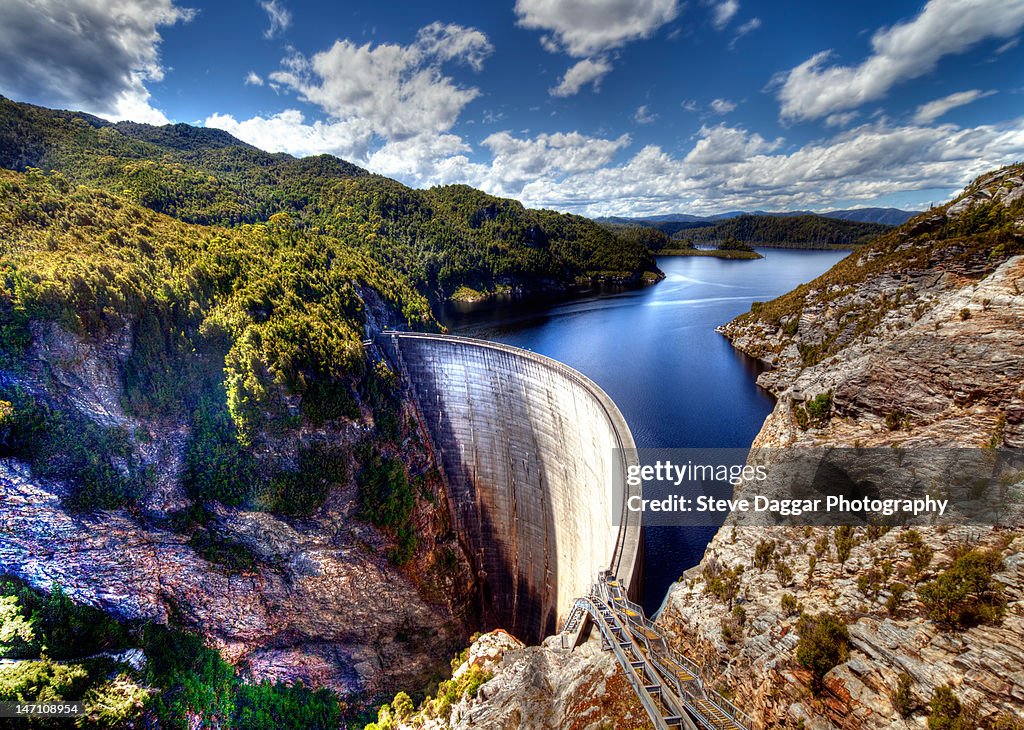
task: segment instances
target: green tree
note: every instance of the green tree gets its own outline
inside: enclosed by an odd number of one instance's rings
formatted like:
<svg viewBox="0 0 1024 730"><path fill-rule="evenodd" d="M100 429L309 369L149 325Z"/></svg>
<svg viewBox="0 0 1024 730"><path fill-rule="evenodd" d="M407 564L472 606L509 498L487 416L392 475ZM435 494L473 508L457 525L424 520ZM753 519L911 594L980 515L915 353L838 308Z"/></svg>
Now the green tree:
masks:
<svg viewBox="0 0 1024 730"><path fill-rule="evenodd" d="M854 544L853 527L846 525L842 525L836 528L834 538L837 559L841 567L845 566L845 562L849 559Z"/></svg>
<svg viewBox="0 0 1024 730"><path fill-rule="evenodd" d="M5 658L34 643L35 639L35 633L32 621L24 616L17 597L9 594L9 596L0 596L0 658Z"/></svg>

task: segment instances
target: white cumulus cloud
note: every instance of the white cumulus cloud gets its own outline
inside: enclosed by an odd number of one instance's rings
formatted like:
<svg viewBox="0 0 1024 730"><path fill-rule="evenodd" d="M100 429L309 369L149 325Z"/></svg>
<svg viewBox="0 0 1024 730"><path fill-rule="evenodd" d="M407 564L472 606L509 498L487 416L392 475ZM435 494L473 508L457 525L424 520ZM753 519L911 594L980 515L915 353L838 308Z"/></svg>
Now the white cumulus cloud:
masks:
<svg viewBox="0 0 1024 730"><path fill-rule="evenodd" d="M262 86L264 85L264 80L259 75L252 71L250 71L247 75L244 82L245 85Z"/></svg>
<svg viewBox="0 0 1024 730"><path fill-rule="evenodd" d="M769 140L744 128L719 125L702 128L693 147L682 156L672 156L654 144L643 148L624 162L566 175L542 174L515 193L513 185L505 189L530 205L556 208L591 215L642 215L677 211L708 213L739 209L825 209L848 204L870 204L882 196L919 191L940 191L935 197L946 198L976 175L1024 156L1024 117L1005 124L961 128L950 124L933 127L914 125L895 126L882 122L868 124L795 148L787 148L783 139Z"/></svg>
<svg viewBox="0 0 1024 730"><path fill-rule="evenodd" d="M942 117L952 109L969 104L979 99L994 95L995 91L985 91L975 89L966 91L954 93L942 98L934 100L920 106L914 116L914 122L920 124L928 124Z"/></svg>
<svg viewBox="0 0 1024 730"><path fill-rule="evenodd" d="M478 30L452 24L434 23L420 30L415 41L407 46L388 44L358 46L347 39L336 41L332 47L309 58L297 53L286 59L281 69L270 74L269 79L281 87L296 91L303 100L320 107L336 121L363 121L370 125L375 133L388 140L396 140L428 133L440 134L450 129L465 106L479 95L479 89L460 86L443 73L442 65L447 62L462 62L477 70L493 49L487 37Z"/></svg>
<svg viewBox="0 0 1024 730"><path fill-rule="evenodd" d="M204 126L222 129L236 137L262 149L273 152L286 152L300 156L328 153L351 159L359 159L366 155L371 143L373 132L369 124L356 120L332 122L315 121L309 124L300 111L291 109L266 117L256 117L240 121L229 114L213 114L205 119Z"/></svg>
<svg viewBox="0 0 1024 730"><path fill-rule="evenodd" d="M127 119L158 124L167 123L165 115L150 104L151 96L145 84L162 80L165 73L158 54L161 37L158 28L192 20L194 10L177 6L173 0L62 0L4 0L0 28L0 93L13 98L53 106L80 109L114 120Z"/></svg>
<svg viewBox="0 0 1024 730"><path fill-rule="evenodd" d="M821 51L784 75L778 94L783 119L809 120L856 108L867 102L882 98L894 85L930 73L944 56L962 53L987 38L1005 39L1017 34L1024 25L1024 0L929 0L920 14L911 20L878 30L871 39L872 54L859 65L847 66L830 64L831 51Z"/></svg>
<svg viewBox="0 0 1024 730"><path fill-rule="evenodd" d="M680 9L678 0L516 0L515 9L520 26L549 32L542 41L548 50L562 49L572 56L585 57L622 46L628 42L649 37L660 27L677 17Z"/></svg>
<svg viewBox="0 0 1024 730"><path fill-rule="evenodd" d="M537 179L596 170L610 163L618 151L628 146L631 141L629 135L623 135L615 139L600 139L575 132L548 134L542 133L531 139L516 138L508 132L500 132L489 136L482 144L492 153L487 179L480 181L493 190L498 189L508 194Z"/></svg>
<svg viewBox="0 0 1024 730"><path fill-rule="evenodd" d="M576 95L586 84L591 84L595 91L599 89L601 79L613 69L606 59L585 59L578 62L567 70L557 86L549 89L550 95L558 97L566 97Z"/></svg>

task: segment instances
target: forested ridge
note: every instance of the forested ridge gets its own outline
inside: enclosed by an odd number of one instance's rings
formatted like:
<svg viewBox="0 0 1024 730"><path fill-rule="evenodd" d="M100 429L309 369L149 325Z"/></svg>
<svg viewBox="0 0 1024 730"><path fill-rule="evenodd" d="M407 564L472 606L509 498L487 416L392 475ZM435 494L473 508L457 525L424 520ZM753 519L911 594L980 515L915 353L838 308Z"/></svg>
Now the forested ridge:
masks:
<svg viewBox="0 0 1024 730"><path fill-rule="evenodd" d="M696 245L709 244L716 245L732 239L754 246L798 248L826 248L834 246L848 247L867 243L892 228L888 225L836 219L810 214L797 216L741 215L715 224L686 224L691 226L673 233L673 238L679 241L689 241Z"/></svg>
<svg viewBox="0 0 1024 730"><path fill-rule="evenodd" d="M62 172L72 184L101 188L147 208L193 224L227 226L268 221L273 214L287 213L296 230L341 238L350 245L365 247L374 257L402 271L423 294L444 298L463 285L487 291L501 285L565 287L582 278L601 277L638 281L643 273L658 271L648 251L637 242L621 239L584 217L528 209L516 201L500 199L462 185L415 190L329 155L300 158L263 152L220 131L181 124L158 127L133 123L112 124L86 114L57 112L0 98L0 167L21 171L31 167Z"/></svg>

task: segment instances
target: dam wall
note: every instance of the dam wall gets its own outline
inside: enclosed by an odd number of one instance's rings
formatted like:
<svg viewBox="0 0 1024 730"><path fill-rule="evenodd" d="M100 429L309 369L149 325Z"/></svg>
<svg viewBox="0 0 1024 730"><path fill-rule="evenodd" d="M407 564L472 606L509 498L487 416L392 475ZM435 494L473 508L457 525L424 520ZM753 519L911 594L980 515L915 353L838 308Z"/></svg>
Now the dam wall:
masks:
<svg viewBox="0 0 1024 730"><path fill-rule="evenodd" d="M615 404L593 381L561 363L525 350L496 343L449 336L412 333L383 333L378 339L404 377L450 491L454 520L477 571L484 623L502 627L526 641L536 641L558 630L572 609L574 599L587 594L601 571L611 570L630 594L637 595L641 576L641 530L636 513L613 515L612 476L636 458L630 430Z"/></svg>

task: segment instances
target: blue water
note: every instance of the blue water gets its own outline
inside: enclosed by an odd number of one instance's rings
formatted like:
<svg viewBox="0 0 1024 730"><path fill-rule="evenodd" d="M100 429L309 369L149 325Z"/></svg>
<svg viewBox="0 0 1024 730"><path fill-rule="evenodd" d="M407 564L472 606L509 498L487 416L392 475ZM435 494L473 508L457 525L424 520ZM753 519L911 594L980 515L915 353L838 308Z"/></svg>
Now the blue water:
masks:
<svg viewBox="0 0 1024 730"><path fill-rule="evenodd" d="M512 301L489 302L482 305L451 305L441 316L452 333L497 341L539 352L568 364L592 378L613 398L628 422L639 448L748 448L774 404L770 395L756 386L757 365L734 350L714 329L749 309L752 302L772 299L819 275L845 256L846 252L760 249L765 258L754 261L727 260L708 257L661 257L657 263L667 276L661 283L643 289L601 294L569 301L527 305ZM700 560L715 528L652 527L645 530L645 578L643 603L648 613L657 610L670 584Z"/></svg>

